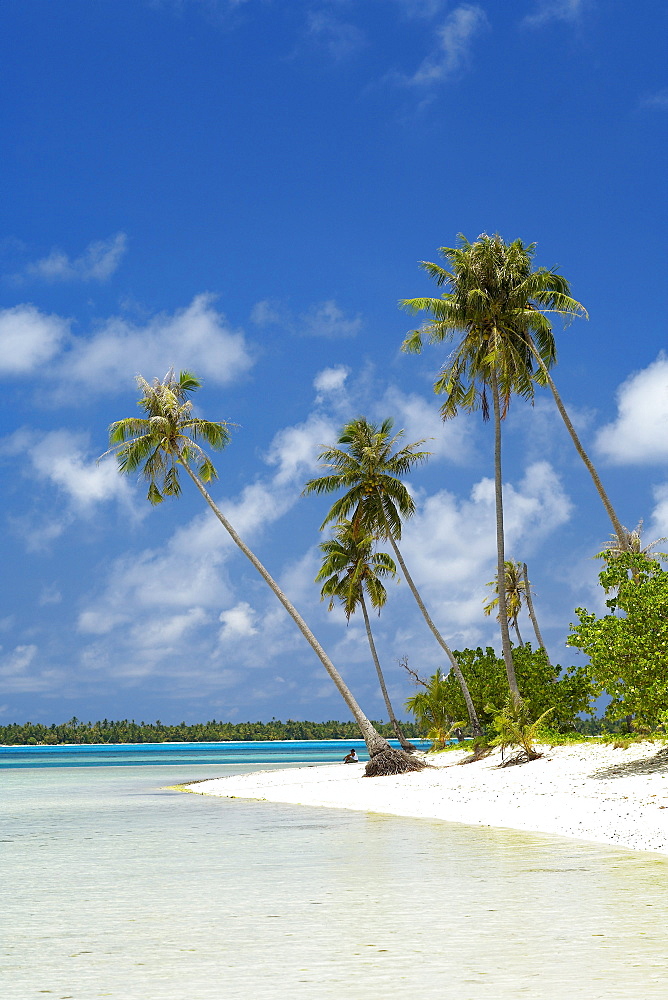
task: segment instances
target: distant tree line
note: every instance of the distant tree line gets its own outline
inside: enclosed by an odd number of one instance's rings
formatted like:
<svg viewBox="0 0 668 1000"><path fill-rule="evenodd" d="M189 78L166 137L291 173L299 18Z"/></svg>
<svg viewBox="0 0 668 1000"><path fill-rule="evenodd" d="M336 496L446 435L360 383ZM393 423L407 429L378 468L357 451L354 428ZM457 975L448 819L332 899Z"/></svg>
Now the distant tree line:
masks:
<svg viewBox="0 0 668 1000"><path fill-rule="evenodd" d="M204 723L167 725L158 720L154 723L138 722L134 720L83 722L74 717L67 722L48 726L37 723L13 724L0 727L0 745L106 744L180 742L315 740L345 739L359 740L359 728L355 722L314 722L289 720L285 721L231 723L213 720ZM373 722L380 735L393 738L395 734L390 723ZM421 736L421 727L415 723L406 722L401 725L408 736Z"/></svg>

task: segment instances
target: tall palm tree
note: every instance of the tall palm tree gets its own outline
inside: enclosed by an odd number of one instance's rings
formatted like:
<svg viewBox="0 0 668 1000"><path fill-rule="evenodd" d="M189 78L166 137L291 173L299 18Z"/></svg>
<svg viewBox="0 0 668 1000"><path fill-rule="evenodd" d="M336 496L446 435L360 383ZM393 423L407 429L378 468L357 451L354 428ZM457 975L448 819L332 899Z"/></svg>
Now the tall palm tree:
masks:
<svg viewBox="0 0 668 1000"><path fill-rule="evenodd" d="M516 702L520 698L510 647L504 578L503 500L501 454L501 424L514 394L533 402L536 384L548 384L578 451L588 467L622 544L621 526L593 466L580 443L548 371L556 359L556 348L547 312L555 312L567 320L586 315L584 307L570 296L568 282L554 270L531 269L536 244L525 246L520 239L507 245L498 234L492 237L482 234L473 244L460 234L460 246L439 250L451 269L424 260L421 265L439 286L449 289L439 298L418 298L403 300L400 304L413 313L426 312L430 318L423 329L410 332L403 345L405 351L420 352L425 333L431 342L451 341L459 331L463 336L434 385L435 391L447 395L441 411L444 420L456 415L460 407L469 410L482 409L483 419L489 419L489 395L493 406L495 437L495 475L497 570L502 645L510 689Z"/></svg>
<svg viewBox="0 0 668 1000"><path fill-rule="evenodd" d="M344 519L335 526L333 538L320 544L323 555L322 566L316 577L316 582L324 581L321 590L321 599L329 598L330 612L338 599L343 608L348 622L359 606L362 610L369 647L390 721L402 748L408 752L414 752L415 748L405 737L392 706L374 641L365 594L368 598L372 608L380 613L387 600L387 592L381 578L397 577L395 561L386 553L374 551L374 538L355 529L351 521Z"/></svg>
<svg viewBox="0 0 668 1000"><path fill-rule="evenodd" d="M333 471L329 474L310 480L303 489L305 494L322 494L346 491L333 505L321 527L349 517L356 530L389 541L407 583L430 630L448 657L462 690L474 735L479 738L482 732L468 688L456 658L432 620L408 570L398 545L401 538L402 520L415 512L414 501L400 478L428 457L428 452L416 450L425 442L418 441L393 451L404 431L391 435L393 420L387 419L379 426L370 423L363 417L358 417L345 425L337 443L345 448L329 447L320 453L321 462Z"/></svg>
<svg viewBox="0 0 668 1000"><path fill-rule="evenodd" d="M260 561L243 541L210 496L204 484L217 478L216 470L200 442L216 450L223 450L230 437L227 423L204 420L193 415L190 395L202 385L193 373L184 370L178 377L170 370L162 381L155 379L150 385L141 375L136 378L143 395L137 403L145 415L122 419L111 424L109 429L110 451L116 453L119 472L129 474L139 471L148 482L148 500L157 505L167 496L177 496L182 492L178 473L185 471L224 528L260 574L293 620L327 671L359 726L371 759L365 773L398 773L422 768L421 761L391 747L366 718L343 679L304 620Z"/></svg>
<svg viewBox="0 0 668 1000"><path fill-rule="evenodd" d="M476 318L455 317L458 311L481 313L496 311L497 326L501 337L511 333L522 339L538 370L532 377L539 384L548 386L575 447L590 475L615 531L622 551L628 551L624 546L624 530L597 472L580 440L549 371L556 362L556 349L548 314L555 313L568 323L576 318L589 318L583 305L571 297L569 283L556 269L531 268L537 244L526 245L519 239L508 245L497 235L492 238L483 233L473 245L460 233L461 246L456 248L441 247L438 252L452 265L450 271L435 263L422 261L421 265L440 286L450 286L452 291L443 295L441 299L419 298L401 301L400 305L412 312L427 311L433 318L422 330L412 331L404 342L403 350L419 352L422 346L422 335L425 331L432 342L450 339L455 330L465 330ZM511 280L500 290L499 303L493 303L493 289L469 287L457 302L456 294L462 259L477 247L485 247L495 243L500 256L506 258L506 278Z"/></svg>
<svg viewBox="0 0 668 1000"><path fill-rule="evenodd" d="M519 629L518 618L523 606L523 599L526 585L523 577L522 564L513 560L505 560L504 580L506 597L506 612L509 622L515 630L519 646L524 645ZM498 578L496 577L486 585L494 588L497 596L484 604L484 612L488 617L499 604L499 595Z"/></svg>

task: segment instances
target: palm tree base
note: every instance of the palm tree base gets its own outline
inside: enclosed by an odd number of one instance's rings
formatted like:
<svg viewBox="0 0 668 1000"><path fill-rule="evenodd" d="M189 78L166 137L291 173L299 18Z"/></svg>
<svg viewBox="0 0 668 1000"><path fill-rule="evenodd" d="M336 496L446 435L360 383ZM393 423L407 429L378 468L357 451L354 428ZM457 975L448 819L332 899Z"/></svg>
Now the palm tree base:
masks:
<svg viewBox="0 0 668 1000"><path fill-rule="evenodd" d="M477 762L490 756L493 749L487 745L481 745L475 749L473 754L458 762L463 765Z"/></svg>
<svg viewBox="0 0 668 1000"><path fill-rule="evenodd" d="M365 768L365 776L370 777L401 774L413 771L419 771L431 766L421 759L396 748L389 747L376 754L370 759Z"/></svg>
<svg viewBox="0 0 668 1000"><path fill-rule="evenodd" d="M523 750L514 756L507 759L497 766L501 768L523 764L543 757L543 754L536 751L527 752Z"/></svg>

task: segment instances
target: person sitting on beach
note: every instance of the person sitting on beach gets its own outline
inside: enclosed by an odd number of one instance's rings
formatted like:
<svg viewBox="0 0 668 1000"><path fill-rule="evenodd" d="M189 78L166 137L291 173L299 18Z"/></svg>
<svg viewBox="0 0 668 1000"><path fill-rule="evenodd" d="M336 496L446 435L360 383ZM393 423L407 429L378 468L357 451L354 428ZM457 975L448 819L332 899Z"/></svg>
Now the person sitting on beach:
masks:
<svg viewBox="0 0 668 1000"><path fill-rule="evenodd" d="M348 763L359 762L359 758L357 756L355 748L352 748L350 752L345 756L343 762Z"/></svg>

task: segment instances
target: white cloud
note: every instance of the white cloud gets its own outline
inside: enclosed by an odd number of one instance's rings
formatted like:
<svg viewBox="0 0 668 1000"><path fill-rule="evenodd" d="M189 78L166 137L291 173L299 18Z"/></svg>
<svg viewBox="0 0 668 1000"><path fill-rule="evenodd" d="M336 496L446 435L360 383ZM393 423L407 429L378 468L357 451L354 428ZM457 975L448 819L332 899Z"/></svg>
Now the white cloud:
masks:
<svg viewBox="0 0 668 1000"><path fill-rule="evenodd" d="M33 306L26 304L0 311L0 371L9 374L26 374L50 361L59 351L69 332L69 321L54 315L45 315Z"/></svg>
<svg viewBox="0 0 668 1000"><path fill-rule="evenodd" d="M322 448L337 437L336 429L330 420L315 413L301 424L285 428L276 434L265 458L269 465L279 466L274 479L275 486L283 486L289 483L299 483L318 467L318 455Z"/></svg>
<svg viewBox="0 0 668 1000"><path fill-rule="evenodd" d="M327 51L332 58L337 61L347 58L361 49L364 44L364 34L357 26L341 20L328 11L321 9L307 13L307 30L309 38Z"/></svg>
<svg viewBox="0 0 668 1000"><path fill-rule="evenodd" d="M102 635L110 632L118 626L135 620L159 639L161 629L166 629L173 618L178 624L183 613L200 616L206 611L215 610L228 599L229 587L221 571L226 551L232 543L221 525L206 513L193 519L188 525L176 531L167 544L160 549L127 554L112 563L101 592L90 598L77 620L81 632Z"/></svg>
<svg viewBox="0 0 668 1000"><path fill-rule="evenodd" d="M295 316L284 304L271 300L263 300L255 304L251 312L251 320L258 326L278 325L294 335L301 336L310 336L334 339L353 337L362 330L363 322L362 316L348 317L335 301L331 299L313 305L305 312Z"/></svg>
<svg viewBox="0 0 668 1000"><path fill-rule="evenodd" d="M329 300L315 305L307 312L300 316L299 332L304 335L334 339L351 337L356 336L362 328L363 322L360 314L353 318L348 318L334 300Z"/></svg>
<svg viewBox="0 0 668 1000"><path fill-rule="evenodd" d="M665 461L668 457L668 356L661 352L656 360L646 368L631 375L620 387L617 394L618 412L616 420L601 429L596 437L596 446L609 461L618 464L647 464Z"/></svg>
<svg viewBox="0 0 668 1000"><path fill-rule="evenodd" d="M645 95L641 100L640 105L643 108L658 109L664 109L668 108L668 87L650 94Z"/></svg>
<svg viewBox="0 0 668 1000"><path fill-rule="evenodd" d="M480 617L481 601L485 595L484 583L495 574L496 553L494 482L486 477L474 486L467 500L459 500L451 493L442 491L427 498L420 506L417 514L405 526L402 546L408 567L418 586L425 586L448 612L443 619L466 624ZM543 538L570 518L571 504L556 474L548 462L538 462L529 466L519 486L504 484L504 505L506 558L524 560Z"/></svg>
<svg viewBox="0 0 668 1000"><path fill-rule="evenodd" d="M8 517L8 522L15 534L22 538L28 551L33 552L43 551L49 548L51 543L63 534L66 529L73 523L74 517L71 511L65 511L56 516L40 513L39 517L27 515Z"/></svg>
<svg viewBox="0 0 668 1000"><path fill-rule="evenodd" d="M452 75L464 67L468 61L473 39L489 25L486 14L479 5L462 4L451 11L443 24L437 30L437 46L435 51L423 61L416 72L407 82L417 85L432 85Z"/></svg>
<svg viewBox="0 0 668 1000"><path fill-rule="evenodd" d="M202 294L195 297L189 306L170 315L159 314L141 328L120 317L110 319L89 339L78 338L60 364L60 374L69 382L75 381L95 389L97 393L114 392L123 387L129 387L133 376L140 372L148 379L163 375L169 368L194 370L198 375L221 385L229 384L249 369L252 363L242 332L231 330L226 324L224 316L213 308L213 295Z"/></svg>
<svg viewBox="0 0 668 1000"><path fill-rule="evenodd" d="M427 438L421 449L431 453L431 458L444 459L459 463L465 462L472 452L472 422L464 417L444 422L441 418L437 404L430 404L422 397L416 394L406 394L395 387L390 387L385 393L381 403L375 407L381 419L389 414L393 416L395 423L394 431L404 428L405 432L401 445Z"/></svg>
<svg viewBox="0 0 668 1000"><path fill-rule="evenodd" d="M652 517L649 531L647 532L647 536L650 542L657 537L661 537L668 536L668 482L655 487L653 491L655 506L652 512ZM663 545L659 547L666 550L667 546Z"/></svg>
<svg viewBox="0 0 668 1000"><path fill-rule="evenodd" d="M12 651L0 656L0 686L5 694L16 693L36 693L51 690L62 685L63 679L63 672L39 666L37 659L38 647L33 644L22 644L15 647Z"/></svg>
<svg viewBox="0 0 668 1000"><path fill-rule="evenodd" d="M163 375L169 368L194 370L198 375L219 385L226 385L236 380L251 367L253 362L242 331L229 328L223 315L214 308L212 295L202 294L195 297L189 306L170 315L159 314L140 327L121 317L113 317L104 322L90 337L74 337L69 334L69 321L54 315L45 315L29 303L0 311L0 372L11 374L30 373L43 366L42 374L53 383L62 383L54 392L72 401L72 382L91 388L99 395L129 388L135 375L141 373L148 379ZM48 373L44 367L47 362L51 362Z"/></svg>
<svg viewBox="0 0 668 1000"><path fill-rule="evenodd" d="M176 531L162 549L129 554L113 562L101 592L90 600L80 615L78 626L80 631L100 635L106 634L138 617L159 637L160 630L186 609L190 615L216 610L230 602L231 593L225 565L230 556L241 555L232 539L212 513L207 509ZM222 511L242 538L247 542L284 514L299 496L295 489L283 490L274 483L259 481L246 487L236 500L215 498ZM204 619L192 618L191 624L198 624ZM161 624L155 628L149 624L154 620Z"/></svg>
<svg viewBox="0 0 668 1000"><path fill-rule="evenodd" d="M99 462L90 456L87 435L73 433L67 430L56 430L43 434L21 429L2 443L2 453L12 455L24 455L28 457L31 468L30 475L36 474L39 480L52 483L63 491L78 512L88 513L99 502L119 501L129 510L133 509L133 492L125 479L118 474L115 460L110 457Z"/></svg>
<svg viewBox="0 0 668 1000"><path fill-rule="evenodd" d="M223 623L223 627L220 631L219 636L221 642L246 638L257 634L256 620L257 615L253 608L243 600L233 607L221 613L218 619Z"/></svg>
<svg viewBox="0 0 668 1000"><path fill-rule="evenodd" d="M446 0L395 0L403 10L404 14L408 17L413 17L430 19L438 15L446 5Z"/></svg>
<svg viewBox="0 0 668 1000"><path fill-rule="evenodd" d="M37 645L19 645L10 653L4 656L0 664L0 674L5 677L17 674L22 673L28 668L33 661L37 652Z"/></svg>
<svg viewBox="0 0 668 1000"><path fill-rule="evenodd" d="M39 599L39 604L42 606L53 604L58 604L62 602L62 595L59 589L54 585L43 586Z"/></svg>
<svg viewBox="0 0 668 1000"><path fill-rule="evenodd" d="M121 232L110 238L90 243L82 255L73 259L61 250L55 249L47 256L27 266L26 273L31 276L40 278L53 282L77 280L86 281L96 280L103 281L109 278L117 268L127 248L127 236Z"/></svg>
<svg viewBox="0 0 668 1000"><path fill-rule="evenodd" d="M261 300L255 304L252 308L250 316L252 322L260 327L284 323L286 319L290 323L290 318L280 303L270 300Z"/></svg>
<svg viewBox="0 0 668 1000"><path fill-rule="evenodd" d="M312 384L317 391L320 402L327 395L340 393L344 388L345 382L350 372L348 368L342 365L339 365L324 369L317 374Z"/></svg>
<svg viewBox="0 0 668 1000"><path fill-rule="evenodd" d="M207 621L208 617L203 608L198 607L189 609L183 613L160 616L148 621L141 620L134 625L131 638L136 649L140 651L146 649L150 650L154 654L163 655L176 649L187 634Z"/></svg>
<svg viewBox="0 0 668 1000"><path fill-rule="evenodd" d="M588 0L535 0L535 9L533 13L526 16L522 23L528 26L533 26L537 27L552 21L561 21L569 23L577 22L588 4Z"/></svg>

